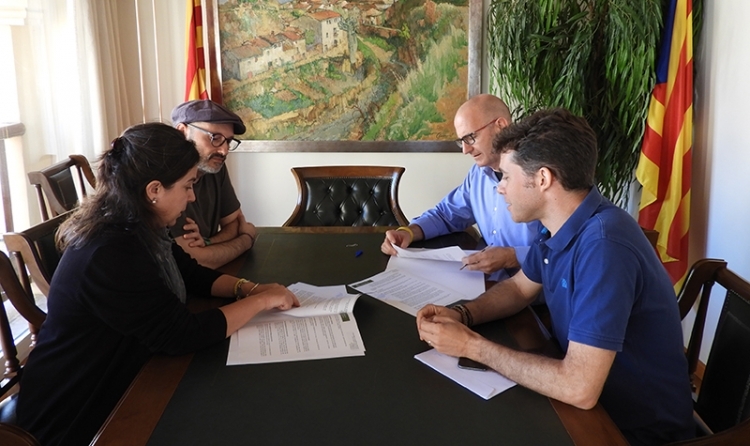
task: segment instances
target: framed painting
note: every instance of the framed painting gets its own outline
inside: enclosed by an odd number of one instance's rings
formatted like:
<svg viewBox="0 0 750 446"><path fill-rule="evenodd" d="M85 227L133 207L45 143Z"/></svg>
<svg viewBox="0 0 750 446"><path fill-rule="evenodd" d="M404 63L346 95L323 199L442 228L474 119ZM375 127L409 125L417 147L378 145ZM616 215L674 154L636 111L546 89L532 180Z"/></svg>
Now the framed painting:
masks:
<svg viewBox="0 0 750 446"><path fill-rule="evenodd" d="M467 98L479 93L481 71L482 1L476 0L204 0L204 47L207 59L206 70L209 95L239 115L248 127L247 133L237 136L242 142L239 151L264 152L326 151L331 152L456 152L453 118L457 109Z"/></svg>

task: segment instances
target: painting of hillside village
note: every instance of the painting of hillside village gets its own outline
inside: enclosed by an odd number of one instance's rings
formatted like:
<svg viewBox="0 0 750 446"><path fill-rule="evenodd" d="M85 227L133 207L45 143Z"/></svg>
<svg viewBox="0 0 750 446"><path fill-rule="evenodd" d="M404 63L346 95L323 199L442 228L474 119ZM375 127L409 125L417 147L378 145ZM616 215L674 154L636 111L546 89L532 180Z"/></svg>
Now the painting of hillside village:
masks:
<svg viewBox="0 0 750 446"><path fill-rule="evenodd" d="M455 138L452 121L456 110L467 97L469 0L221 0L218 5L220 52L223 99L225 104L242 117L249 130L238 138L247 140L372 141L447 140Z"/></svg>

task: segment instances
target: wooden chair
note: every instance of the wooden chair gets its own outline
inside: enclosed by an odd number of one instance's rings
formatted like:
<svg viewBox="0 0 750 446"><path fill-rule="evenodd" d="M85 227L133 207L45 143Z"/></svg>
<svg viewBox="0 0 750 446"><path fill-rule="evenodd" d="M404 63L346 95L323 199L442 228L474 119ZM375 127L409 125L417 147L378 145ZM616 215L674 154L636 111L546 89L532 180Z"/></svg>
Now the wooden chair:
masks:
<svg viewBox="0 0 750 446"><path fill-rule="evenodd" d="M10 424L0 423L0 444L4 446L40 446L40 443L29 433L17 426Z"/></svg>
<svg viewBox="0 0 750 446"><path fill-rule="evenodd" d="M298 198L296 207L284 226L407 226L408 222L398 203L398 186L405 168L384 166L317 166L291 168L298 186Z"/></svg>
<svg viewBox="0 0 750 446"><path fill-rule="evenodd" d="M697 367L707 310L713 285L717 284L727 290L725 301L720 315L711 350L695 403L695 416L701 432L708 436L678 444L747 444L750 437L750 284L727 268L727 262L717 259L703 259L693 265L679 294L678 301L681 317L685 316L699 298L698 308L687 351L690 372L692 377Z"/></svg>
<svg viewBox="0 0 750 446"><path fill-rule="evenodd" d="M29 280L29 276L44 295L48 297L51 278L59 262L61 255L57 250L55 242L55 235L61 223L65 221L70 215L69 211L18 233L8 233L4 235L4 240L9 253L14 263L18 275L24 288L29 295L33 295Z"/></svg>
<svg viewBox="0 0 750 446"><path fill-rule="evenodd" d="M0 444L36 444L32 436L21 429L11 425L15 422L15 395L23 370L5 307L2 300L0 300L0 345L2 349L4 364L4 368L0 385ZM33 296L26 292L20 282L8 257L0 250L0 284L3 294L20 315L29 323L30 331L36 333L46 318L46 314L34 303ZM36 338L32 336L31 348L35 345ZM15 443L10 440L19 440L20 442Z"/></svg>
<svg viewBox="0 0 750 446"><path fill-rule="evenodd" d="M96 180L87 159L81 155L71 155L67 159L52 165L40 171L29 172L28 177L31 184L35 187L42 217L45 221L49 219L72 209L77 206L81 198L87 196L85 178L92 188L96 188ZM77 170L78 184L82 197L79 197L72 174L72 167ZM47 199L45 202L45 194Z"/></svg>

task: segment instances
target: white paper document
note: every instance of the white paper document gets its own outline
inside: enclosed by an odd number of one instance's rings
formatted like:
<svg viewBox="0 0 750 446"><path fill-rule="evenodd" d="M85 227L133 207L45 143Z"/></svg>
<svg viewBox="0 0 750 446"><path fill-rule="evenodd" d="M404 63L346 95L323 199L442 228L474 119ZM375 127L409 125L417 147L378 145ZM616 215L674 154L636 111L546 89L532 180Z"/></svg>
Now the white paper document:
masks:
<svg viewBox="0 0 750 446"><path fill-rule="evenodd" d="M506 378L493 370L481 371L462 369L458 367L458 358L442 354L433 349L431 349L415 356L416 359L456 382L474 393L487 400L516 385L516 383Z"/></svg>
<svg viewBox="0 0 750 446"><path fill-rule="evenodd" d="M359 330L353 315L353 307L359 295L348 295L343 285L335 287L317 287L307 284L297 283L288 287L299 299L302 306L286 311L273 310L259 314L231 336L227 361L227 365L252 364L329 358L364 355L365 349Z"/></svg>
<svg viewBox="0 0 750 446"><path fill-rule="evenodd" d="M458 290L470 300L475 298L485 291L485 274L479 271L460 270L462 262L406 258L399 256L391 256L387 265L386 270L398 269L412 275L428 280L448 289Z"/></svg>
<svg viewBox="0 0 750 446"><path fill-rule="evenodd" d="M452 246L438 249L416 248L403 248L393 245L398 254L397 257L404 258L445 261L462 262L462 259L468 255L459 246Z"/></svg>
<svg viewBox="0 0 750 446"><path fill-rule="evenodd" d="M416 317L418 310L428 304L447 305L468 298L463 294L433 282L400 270L393 269L385 271L357 283L348 285L360 292L376 298Z"/></svg>

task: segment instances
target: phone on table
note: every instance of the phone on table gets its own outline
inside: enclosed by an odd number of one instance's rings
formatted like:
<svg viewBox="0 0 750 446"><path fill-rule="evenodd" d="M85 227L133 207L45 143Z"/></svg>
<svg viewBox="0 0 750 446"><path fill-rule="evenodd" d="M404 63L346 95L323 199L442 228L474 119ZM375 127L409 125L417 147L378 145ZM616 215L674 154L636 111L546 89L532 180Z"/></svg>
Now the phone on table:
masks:
<svg viewBox="0 0 750 446"><path fill-rule="evenodd" d="M458 367L463 369L479 371L484 371L489 370L489 367L484 364L465 357L459 357L458 363Z"/></svg>

